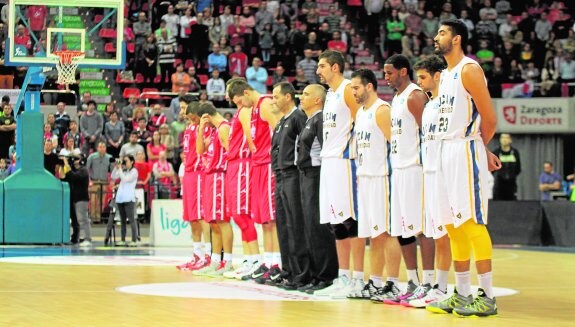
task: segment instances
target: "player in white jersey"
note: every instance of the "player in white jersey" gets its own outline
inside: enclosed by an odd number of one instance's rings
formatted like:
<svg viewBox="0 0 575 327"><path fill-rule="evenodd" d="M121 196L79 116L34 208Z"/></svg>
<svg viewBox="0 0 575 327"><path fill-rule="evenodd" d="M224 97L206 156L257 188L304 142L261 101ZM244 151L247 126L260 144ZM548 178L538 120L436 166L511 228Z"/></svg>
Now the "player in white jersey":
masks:
<svg viewBox="0 0 575 327"><path fill-rule="evenodd" d="M390 222L389 179L388 142L391 133L390 126L390 105L377 97L377 79L371 70L361 69L352 74L351 85L356 102L362 106L357 113L354 134L357 148L358 178L358 238L370 238L370 279L361 292L348 294L348 298L371 299L375 302L379 303L382 296L397 287L401 255L400 247L396 237L391 237L388 231ZM385 260L388 279L383 287L382 274Z"/></svg>
<svg viewBox="0 0 575 327"><path fill-rule="evenodd" d="M363 275L363 268L365 240L357 237L356 170L352 142L355 116L359 107L353 96L350 81L345 79L342 73L345 61L344 56L338 51L328 50L320 54L317 72L322 82L329 86L323 110L323 147L321 153L322 162L320 177L320 223L330 223L335 234L339 268L339 275L331 287L313 293L320 296L331 296L335 298L344 298L354 290L359 292L364 288ZM353 251L354 266L353 281L350 272L350 255Z"/></svg>
<svg viewBox="0 0 575 327"><path fill-rule="evenodd" d="M439 113L438 89L441 72L445 66L443 60L436 56L431 56L417 62L414 66L419 86L431 97L426 105L422 116L421 139L421 154L424 176L424 205L425 219L423 229L424 236L435 238L436 279L433 287L429 285L425 286L420 293L414 295L405 302L407 306L422 308L433 302L441 301L446 297L448 272L451 264L451 254L447 232L440 217L449 217L451 214L446 194L437 189L437 164L439 157L440 141L436 139Z"/></svg>
<svg viewBox="0 0 575 327"><path fill-rule="evenodd" d="M384 68L385 78L389 85L396 90L391 109L391 141L390 158L392 170L391 181L391 217L390 236L398 236L407 270L408 282L406 290L401 294L391 297L384 297L384 304L400 304L417 292L433 283L434 275L434 243L432 238L428 238L422 235L424 218L423 203L423 172L421 163L420 142L420 130L422 113L428 98L422 90L415 84L411 82L412 71L409 59L402 55L393 55L387 59ZM420 240L423 269L423 276L421 283L417 271L417 236Z"/></svg>
<svg viewBox="0 0 575 327"><path fill-rule="evenodd" d="M487 198L486 187L488 170L500 169L501 164L499 159L485 148L494 135L496 128L496 116L483 71L477 62L465 56L464 50L467 46L468 32L466 25L459 20L446 20L441 23L435 41L436 51L444 56L448 68L442 72L439 89L439 122L436 135L441 141L438 187L445 190L451 209L452 214L445 222L450 240L456 278L456 292L448 299L429 305L426 310L439 313L454 313L460 316L491 316L497 314L497 308L492 288L492 246L490 237L486 227L487 219ZM470 260L472 250L477 269L479 285L478 295L474 300L471 294L470 269Z"/></svg>

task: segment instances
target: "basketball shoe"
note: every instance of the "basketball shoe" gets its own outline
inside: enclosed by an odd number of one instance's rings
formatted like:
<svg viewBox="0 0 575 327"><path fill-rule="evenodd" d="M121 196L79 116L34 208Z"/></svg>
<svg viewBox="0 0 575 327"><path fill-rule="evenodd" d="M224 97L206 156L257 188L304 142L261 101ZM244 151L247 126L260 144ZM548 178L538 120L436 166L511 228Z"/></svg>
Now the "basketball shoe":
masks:
<svg viewBox="0 0 575 327"><path fill-rule="evenodd" d="M426 306L426 310L430 312L442 314L448 314L452 313L455 308L463 308L469 304L473 303L473 299L472 294L466 297L459 294L456 288L453 293L450 297L438 302L432 303Z"/></svg>
<svg viewBox="0 0 575 327"><path fill-rule="evenodd" d="M348 298L349 294L354 294L361 293L365 285L364 280L360 279L353 278L347 286L342 288L337 291L336 291L330 295L332 299L343 299Z"/></svg>
<svg viewBox="0 0 575 327"><path fill-rule="evenodd" d="M349 293L347 297L351 299L366 299L368 300L376 294L381 287L376 287L371 279L370 279L359 292L355 290L350 293Z"/></svg>
<svg viewBox="0 0 575 327"><path fill-rule="evenodd" d="M349 278L345 275L341 275L343 276L340 276L334 280L332 285L323 289L315 291L312 295L321 296L330 296L341 289L347 288L350 284L351 282Z"/></svg>
<svg viewBox="0 0 575 327"><path fill-rule="evenodd" d="M252 279L252 276L254 272L260 268L261 264L257 261L250 265L250 269L247 271L246 271L244 275L240 276L239 276L236 278L243 281L247 281Z"/></svg>
<svg viewBox="0 0 575 327"><path fill-rule="evenodd" d="M399 305L401 301L406 299L413 295L418 286L411 280L409 280L406 289L403 293L398 294L397 296L393 298L385 299L384 302L386 304L395 305Z"/></svg>
<svg viewBox="0 0 575 327"><path fill-rule="evenodd" d="M219 261L211 261L209 265L203 267L203 268L196 270L192 272L192 275L199 276L206 276L210 273L214 272L221 267L221 262Z"/></svg>
<svg viewBox="0 0 575 327"><path fill-rule="evenodd" d="M374 303L384 303L385 300L390 299L396 298L400 293L400 291L393 281L386 281L386 284L381 288L378 291L374 296L372 296L370 300Z"/></svg>
<svg viewBox="0 0 575 327"><path fill-rule="evenodd" d="M248 271L251 266L248 261L249 260L244 260L240 266L236 269L235 270L224 273L222 277L232 279L237 279L238 275L242 276Z"/></svg>
<svg viewBox="0 0 575 327"><path fill-rule="evenodd" d="M196 263L196 262L200 260L199 255L198 257L195 253L192 258L189 262L176 266L177 269L181 271L188 271L192 270L191 267L193 267Z"/></svg>
<svg viewBox="0 0 575 327"><path fill-rule="evenodd" d="M189 270L195 271L203 268L210 265L211 263L211 256L209 255L205 255L204 259L197 260L195 264L189 268L191 269Z"/></svg>
<svg viewBox="0 0 575 327"><path fill-rule="evenodd" d="M439 286L436 284L427 294L424 298L411 300L409 303L410 306L416 308L424 308L428 305L432 303L437 302L444 300L447 296L447 294L439 289Z"/></svg>
<svg viewBox="0 0 575 327"><path fill-rule="evenodd" d="M426 284L418 286L411 296L405 299L400 301L400 304L406 307L412 307L410 304L411 301L419 299L422 299L427 296L428 292L432 289L432 286L428 283L426 283Z"/></svg>
<svg viewBox="0 0 575 327"><path fill-rule="evenodd" d="M260 277L254 278L255 282L259 284L266 284L267 281L271 280L271 276L273 275L275 276L279 271L281 274L281 270L278 265L274 265L266 271ZM264 266L265 268L265 265L261 265Z"/></svg>
<svg viewBox="0 0 575 327"><path fill-rule="evenodd" d="M213 271L206 272L206 276L211 277L222 277L224 273L229 272L233 272L233 268L232 263L231 261L221 261L218 268Z"/></svg>
<svg viewBox="0 0 575 327"><path fill-rule="evenodd" d="M269 269L265 264L261 264L251 275L252 280L253 279L256 279L262 277L265 273L269 271Z"/></svg>
<svg viewBox="0 0 575 327"><path fill-rule="evenodd" d="M457 307L453 309L454 315L461 317L484 317L497 315L497 307L495 298L488 298L485 293L483 289L480 288L478 291L478 296L470 303L462 307Z"/></svg>

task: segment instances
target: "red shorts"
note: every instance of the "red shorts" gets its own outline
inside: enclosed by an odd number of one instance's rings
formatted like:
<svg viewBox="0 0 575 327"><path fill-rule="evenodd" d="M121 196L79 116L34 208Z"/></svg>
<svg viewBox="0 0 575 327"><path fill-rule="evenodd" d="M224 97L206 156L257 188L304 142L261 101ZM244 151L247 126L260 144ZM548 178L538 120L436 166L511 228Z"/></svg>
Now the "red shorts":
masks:
<svg viewBox="0 0 575 327"><path fill-rule="evenodd" d="M230 222L230 216L226 208L225 199L225 172L214 172L203 175L203 193L202 200L204 212L204 220L209 223L216 222Z"/></svg>
<svg viewBox="0 0 575 327"><path fill-rule="evenodd" d="M182 191L183 205L183 220L190 222L199 220L203 218L203 211L201 198L202 176L202 172L185 172L183 179Z"/></svg>
<svg viewBox="0 0 575 327"><path fill-rule="evenodd" d="M239 215L250 215L250 196L249 192L250 188L250 170L251 164L249 160L235 160L228 162L226 173L226 203L230 213L232 216Z"/></svg>
<svg viewBox="0 0 575 327"><path fill-rule="evenodd" d="M271 164L265 165L253 165L251 168L250 190L251 204L251 216L254 221L259 224L264 224L275 220L275 177L271 169Z"/></svg>

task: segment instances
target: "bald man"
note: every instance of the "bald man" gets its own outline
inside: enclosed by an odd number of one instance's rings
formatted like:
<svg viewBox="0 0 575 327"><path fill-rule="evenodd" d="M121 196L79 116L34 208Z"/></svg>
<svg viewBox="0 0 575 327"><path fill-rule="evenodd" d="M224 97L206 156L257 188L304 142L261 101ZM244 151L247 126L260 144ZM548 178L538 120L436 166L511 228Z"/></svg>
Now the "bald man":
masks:
<svg viewBox="0 0 575 327"><path fill-rule="evenodd" d="M311 272L312 282L297 289L311 294L315 291L323 289L331 285L338 274L338 263L335 238L328 224L320 224L319 193L321 162L320 154L323 142L323 121L322 110L326 94L325 88L318 84L312 84L305 88L300 99L301 108L308 118L298 138L296 163L299 169L300 187L306 243L310 250L311 260Z"/></svg>

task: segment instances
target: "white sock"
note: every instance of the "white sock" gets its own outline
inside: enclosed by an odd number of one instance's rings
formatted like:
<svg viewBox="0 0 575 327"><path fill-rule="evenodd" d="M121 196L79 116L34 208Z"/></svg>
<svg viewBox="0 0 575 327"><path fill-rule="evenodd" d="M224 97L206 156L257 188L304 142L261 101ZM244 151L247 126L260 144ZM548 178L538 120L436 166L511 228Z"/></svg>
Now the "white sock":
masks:
<svg viewBox="0 0 575 327"><path fill-rule="evenodd" d="M479 287L483 289L485 293L488 298L493 298L492 277L492 272L486 272L488 273L480 274L478 275L478 279Z"/></svg>
<svg viewBox="0 0 575 327"><path fill-rule="evenodd" d="M214 262L220 262L221 260L221 254L219 253L212 253L211 256L211 261Z"/></svg>
<svg viewBox="0 0 575 327"><path fill-rule="evenodd" d="M204 249L205 256L206 255L210 255L212 251L212 248L211 243L207 242L205 243L203 243Z"/></svg>
<svg viewBox="0 0 575 327"><path fill-rule="evenodd" d="M432 284L434 280L434 270L423 270L423 283L421 284L428 284L432 285Z"/></svg>
<svg viewBox="0 0 575 327"><path fill-rule="evenodd" d="M272 266L274 265L281 266L281 253L279 252L273 252L272 255Z"/></svg>
<svg viewBox="0 0 575 327"><path fill-rule="evenodd" d="M227 262L231 262L232 258L232 254L230 253L224 253L223 258L224 261Z"/></svg>
<svg viewBox="0 0 575 327"><path fill-rule="evenodd" d="M364 272L363 271L359 272L361 271L353 271L353 278L356 279L364 281L363 280L364 276Z"/></svg>
<svg viewBox="0 0 575 327"><path fill-rule="evenodd" d="M446 292L447 290L447 284L449 271L437 270L436 271L436 283L441 291Z"/></svg>
<svg viewBox="0 0 575 327"><path fill-rule="evenodd" d="M350 270L348 269L339 269L339 271L338 276L340 277L345 276L349 279L351 279L351 277Z"/></svg>
<svg viewBox="0 0 575 327"><path fill-rule="evenodd" d="M253 264L257 262L258 262L262 261L260 259L261 256L258 254L254 254L256 255L251 255L249 261Z"/></svg>
<svg viewBox="0 0 575 327"><path fill-rule="evenodd" d="M382 287L382 278L383 277L379 276L370 275L370 280L373 282L374 286L379 288Z"/></svg>
<svg viewBox="0 0 575 327"><path fill-rule="evenodd" d="M419 278L417 274L417 269L411 270L408 269L407 271L408 281L410 280L417 285L421 284L420 283Z"/></svg>
<svg viewBox="0 0 575 327"><path fill-rule="evenodd" d="M399 279L398 277L389 277L385 280L388 281L390 281L394 283L397 287Z"/></svg>
<svg viewBox="0 0 575 327"><path fill-rule="evenodd" d="M470 295L471 295L470 275L470 271L465 271L467 272L455 272L456 284L457 290L459 294L466 297Z"/></svg>
<svg viewBox="0 0 575 327"><path fill-rule="evenodd" d="M270 252L265 252L264 255L264 264L269 268L271 267L273 258L273 254Z"/></svg>
<svg viewBox="0 0 575 327"><path fill-rule="evenodd" d="M199 256L197 257L203 258L204 256L204 254L202 250L202 243L200 242L194 242L193 245L193 251L194 255Z"/></svg>

